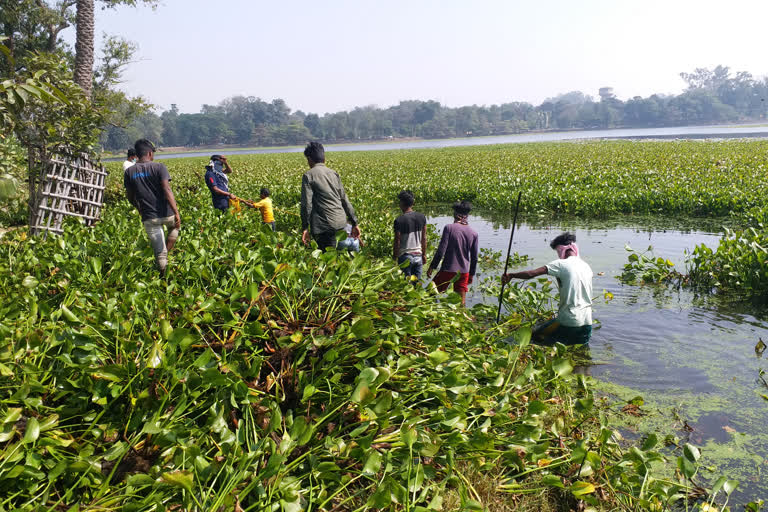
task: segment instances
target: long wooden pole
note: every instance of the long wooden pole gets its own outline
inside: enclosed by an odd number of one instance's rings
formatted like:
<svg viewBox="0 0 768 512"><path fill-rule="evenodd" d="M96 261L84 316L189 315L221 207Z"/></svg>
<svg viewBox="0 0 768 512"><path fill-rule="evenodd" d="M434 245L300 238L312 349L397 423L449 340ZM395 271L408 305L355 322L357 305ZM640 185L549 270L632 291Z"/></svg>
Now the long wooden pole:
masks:
<svg viewBox="0 0 768 512"><path fill-rule="evenodd" d="M512 244L515 231L516 223L517 218L522 194L521 190L518 195L517 201L515 209L513 221L510 238L509 240L507 256L505 261L504 274L506 274L508 269L508 265L510 257ZM501 291L499 297L499 303L497 317L496 321L499 322L501 313L503 297L505 284L502 278L502 282Z"/></svg>

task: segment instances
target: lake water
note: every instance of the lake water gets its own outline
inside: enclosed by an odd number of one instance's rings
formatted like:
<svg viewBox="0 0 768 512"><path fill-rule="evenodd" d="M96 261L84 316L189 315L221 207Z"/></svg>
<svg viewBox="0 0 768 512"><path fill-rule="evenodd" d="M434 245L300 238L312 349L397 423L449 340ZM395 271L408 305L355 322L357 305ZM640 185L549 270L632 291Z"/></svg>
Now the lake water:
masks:
<svg viewBox="0 0 768 512"><path fill-rule="evenodd" d="M381 142L371 143L327 145L327 149L333 151L370 151L437 148L480 145L569 141L589 139L645 139L760 138L768 137L768 125L735 126L731 125L715 125L709 126L649 128L595 130L533 133L493 136L424 140ZM174 153L157 153L154 158L161 159L192 157L206 157L218 151L227 155L250 154L286 153L302 152L304 148L295 146L252 149L208 149L200 152ZM105 159L105 161L117 161L123 158Z"/></svg>
<svg viewBox="0 0 768 512"><path fill-rule="evenodd" d="M671 219L654 222L654 229L647 228L647 221L626 218L611 221L586 223L563 221L522 223L516 231L512 251L534 258L518 270L542 266L556 257L548 242L566 229L576 233L581 254L594 270L594 316L602 325L594 333L586 354L592 360L586 371L600 382L598 386L613 399L615 416L621 419L622 431L630 438L653 430L661 440L668 434L701 447L703 466L712 466L713 471L702 470L701 476L711 481L724 473L740 482L729 503L732 507L760 498L768 498L768 402L761 397L768 389L759 379L760 368L768 370L768 358L757 357L754 348L760 337L768 343L768 313L764 310L721 301L665 286L623 286L617 279L628 257L625 244L642 251L653 245L655 254L670 259L684 272L685 251L703 242L714 249L719 241L717 222L708 225ZM480 234L480 247L506 252L511 218L492 220L470 216L470 223ZM620 412L623 401L638 395L644 396L647 416L640 418L628 417ZM440 230L452 217L434 215L431 220ZM467 296L469 303L485 300L494 301L476 291ZM603 290L613 293L613 300L605 302Z"/></svg>

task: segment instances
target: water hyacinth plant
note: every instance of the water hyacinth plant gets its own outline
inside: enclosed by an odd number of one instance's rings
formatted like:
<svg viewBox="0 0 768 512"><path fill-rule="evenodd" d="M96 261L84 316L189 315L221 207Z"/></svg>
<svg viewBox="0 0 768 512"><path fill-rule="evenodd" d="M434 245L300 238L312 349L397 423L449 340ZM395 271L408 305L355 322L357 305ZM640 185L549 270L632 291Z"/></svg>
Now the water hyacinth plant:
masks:
<svg viewBox="0 0 768 512"><path fill-rule="evenodd" d="M17 231L0 242L0 445L0 510L442 510L500 508L694 509L725 502L737 483L726 479L707 489L698 476L698 449L688 444L662 450L653 437L634 447L616 433L583 375L575 375L566 347L531 347L530 324L551 314L555 303L549 280L507 287L505 323L495 326L495 307L481 304L469 311L460 307L457 295L437 297L431 289L411 285L389 259L374 257L389 253L396 192L409 187L423 203L468 198L499 209L520 186L531 194L530 211L611 214L661 208L695 213L708 208L717 213L762 201L751 188L739 194L720 194L716 185L734 181L733 165L747 166L744 176L761 184L755 163L739 153L740 145L675 145L679 153L671 156L656 146L619 143L489 149L331 155L329 165L340 172L361 220L366 247L362 254L324 253L302 246L296 233L301 162L297 155L232 157L234 194L247 198L268 184L274 197L279 233L263 229L255 212L246 209L222 217L213 212L197 159L168 161L182 215L182 235L170 258L169 277L160 280L152 265L152 252L136 214L122 198L119 170L113 175L103 220L91 229L69 221L63 236L32 239ZM675 185L665 181L667 166L680 170L690 162L692 176ZM457 167L456 180L445 178L446 161ZM626 148L637 148L634 160L617 158Z"/></svg>

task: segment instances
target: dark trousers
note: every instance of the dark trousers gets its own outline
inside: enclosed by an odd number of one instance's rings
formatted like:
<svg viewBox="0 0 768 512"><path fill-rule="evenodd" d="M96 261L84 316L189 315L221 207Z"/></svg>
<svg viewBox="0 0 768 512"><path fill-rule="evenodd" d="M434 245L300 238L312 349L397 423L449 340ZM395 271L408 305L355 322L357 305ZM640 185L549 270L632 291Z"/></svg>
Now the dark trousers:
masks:
<svg viewBox="0 0 768 512"><path fill-rule="evenodd" d="M336 248L337 241L336 238L336 231L325 231L327 232L316 233L312 235L318 246L321 250L325 251L331 247Z"/></svg>

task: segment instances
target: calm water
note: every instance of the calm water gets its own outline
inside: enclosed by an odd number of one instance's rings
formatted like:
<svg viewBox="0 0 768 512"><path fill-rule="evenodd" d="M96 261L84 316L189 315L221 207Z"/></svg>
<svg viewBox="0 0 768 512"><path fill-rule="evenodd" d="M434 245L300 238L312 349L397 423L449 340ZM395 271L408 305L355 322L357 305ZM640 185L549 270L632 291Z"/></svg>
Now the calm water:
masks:
<svg viewBox="0 0 768 512"><path fill-rule="evenodd" d="M593 363L587 371L605 384L607 391L626 400L639 394L644 397L649 415L639 420L632 418L624 430L629 437L654 430L662 440L668 433L701 447L704 465L713 465L714 472L702 471L705 479L725 473L742 482L729 503L733 505L768 496L768 402L760 396L768 390L759 380L759 369L768 370L768 359L756 357L754 347L760 337L768 343L768 315L765 311L735 304L726 304L667 287L625 286L616 279L627 260L626 244L641 251L652 245L656 254L672 260L680 271L684 270L684 252L703 242L713 248L718 245L717 223L704 227L691 224L684 230L658 226L654 229L644 228L627 219L609 223L580 224L573 222L523 223L516 232L512 251L534 259L519 270L542 266L556 257L548 244L553 237L565 230L576 232L581 254L594 270L594 316L603 325L594 332L588 353ZM509 222L485 220L473 216L469 223L478 230L482 247L506 252L509 234ZM436 215L430 219L440 230L453 218ZM476 292L467 298L472 302L488 300ZM606 302L603 298L603 289L614 293L613 301Z"/></svg>
<svg viewBox="0 0 768 512"><path fill-rule="evenodd" d="M652 138L665 139L677 138L686 139L715 138L759 138L768 137L768 125L738 126L717 125L711 126L651 128L596 130L535 133L511 135L443 139L351 144L328 145L328 150L339 151L368 151L437 148L480 145L540 142L551 142L588 139L619 139L623 138L636 139ZM161 159L191 157L206 157L216 152L222 152L228 155L246 154L291 153L303 151L303 147L281 147L254 149L222 149L218 150L208 149L202 152L172 153L157 153L154 158ZM104 161L117 161L123 158L111 158Z"/></svg>

